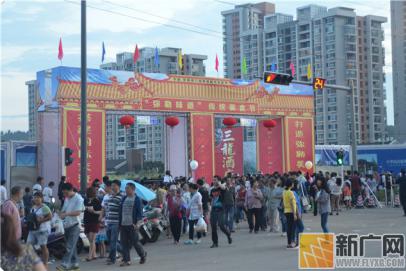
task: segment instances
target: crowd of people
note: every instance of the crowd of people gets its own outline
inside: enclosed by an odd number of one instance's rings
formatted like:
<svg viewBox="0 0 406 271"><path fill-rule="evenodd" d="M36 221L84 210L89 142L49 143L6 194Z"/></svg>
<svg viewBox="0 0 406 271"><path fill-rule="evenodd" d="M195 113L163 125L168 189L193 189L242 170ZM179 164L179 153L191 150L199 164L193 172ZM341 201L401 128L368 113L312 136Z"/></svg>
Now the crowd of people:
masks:
<svg viewBox="0 0 406 271"><path fill-rule="evenodd" d="M359 207L360 198L363 204L371 199L377 200L375 195L378 190L388 188L388 176L383 177L374 175L362 176L356 172L346 172L342 178L335 173L321 172L311 175L300 172L276 173L270 174L257 174L241 176L229 173L226 177L214 176L210 184L203 178L193 181L182 178L172 178L169 171L164 181L148 185L156 194L156 198L147 204L162 209L163 217L169 221L168 236L172 236L175 245L179 245L182 235L187 236L184 245L200 244L207 234L207 226L210 226L212 243L210 247L216 249L219 245L219 230L223 233L227 243L232 245L234 232L241 229L243 223L247 222L249 233L255 235L262 231L278 233L287 238L286 249L297 249L299 242L299 234L305 230L303 213L309 212L320 216L320 229L325 233L329 232L328 218L332 215L339 215L343 208ZM21 187L15 186L11 188L9 200L3 180L1 188L1 265L4 270L46 270L49 259L47 244L53 218L57 216L63 224L66 246L66 252L57 270L79 270L79 260L76 248L82 224L89 241L89 251L86 261L90 261L107 256L106 265L113 265L121 258L120 266L131 266L130 250L134 247L140 259L139 264L145 264L147 254L139 240L138 230L143 218L143 205L147 203L136 194L136 186L129 181L122 192L120 180L110 180L106 175L102 181L94 180L83 196L79 194L72 185L63 176L58 187L57 195L61 204L58 209L53 193L54 182L49 182L47 187L43 178L39 177L32 188L26 187L23 192ZM400 188L400 200L406 217L406 171L402 170L400 176L392 181L391 185L398 183ZM40 248L36 253L31 246L36 246ZM28 236L24 237L24 229L28 229Z"/></svg>

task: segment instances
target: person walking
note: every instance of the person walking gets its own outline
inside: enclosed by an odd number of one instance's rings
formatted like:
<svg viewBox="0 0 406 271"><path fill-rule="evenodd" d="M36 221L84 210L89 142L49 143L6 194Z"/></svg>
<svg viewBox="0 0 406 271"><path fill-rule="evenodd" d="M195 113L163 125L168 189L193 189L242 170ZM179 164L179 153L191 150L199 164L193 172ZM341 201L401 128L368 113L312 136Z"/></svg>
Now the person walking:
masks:
<svg viewBox="0 0 406 271"><path fill-rule="evenodd" d="M189 190L189 185L186 183L184 183L182 187L182 198L184 206L183 205L182 212L182 233L185 234L188 229L188 224L187 209L190 203L191 198L191 194Z"/></svg>
<svg viewBox="0 0 406 271"><path fill-rule="evenodd" d="M44 202L48 207L52 209L53 201L53 188L55 184L56 183L52 182L53 181L49 182L48 186L47 186L44 188L42 193L44 198Z"/></svg>
<svg viewBox="0 0 406 271"><path fill-rule="evenodd" d="M140 259L139 263L143 265L146 261L147 254L144 250L139 240L137 229L138 227L138 221L142 220L142 204L140 199L135 193L136 186L132 183L127 183L125 188L126 196L123 197L121 202L119 215L120 235L120 240L122 248L123 259L120 266L127 266L131 265L130 252L131 248L134 247Z"/></svg>
<svg viewBox="0 0 406 271"><path fill-rule="evenodd" d="M329 213L331 212L330 197L330 191L328 187L326 179L322 176L318 176L317 180L317 188L318 190L316 196L316 201L318 205L319 215L320 213L321 219L321 226L324 233L328 233L329 231L327 226Z"/></svg>
<svg viewBox="0 0 406 271"><path fill-rule="evenodd" d="M117 244L119 232L119 218L120 208L122 197L120 194L120 186L121 184L119 180L113 180L111 186L112 191L107 200L106 204L105 221L107 228L106 232L109 245L109 257L106 264L109 265L115 264L116 260L116 255L118 246Z"/></svg>
<svg viewBox="0 0 406 271"><path fill-rule="evenodd" d="M223 193L223 198L222 198L224 206L222 207L224 208L225 224L228 229L230 232L234 232L234 217L235 207L234 209L235 203L235 188L233 184L232 178L228 177L230 178L227 178L225 189Z"/></svg>
<svg viewBox="0 0 406 271"><path fill-rule="evenodd" d="M102 207L100 202L96 195L96 187L92 186L86 189L86 197L84 205L85 205L84 220L84 231L89 241L89 254L85 261L91 261L97 258L96 253L96 236L99 231L99 215L100 217Z"/></svg>
<svg viewBox="0 0 406 271"><path fill-rule="evenodd" d="M44 182L44 178L40 176L38 176L36 180L36 182L33 186L32 191L33 189L33 193L38 192L42 192L43 190Z"/></svg>
<svg viewBox="0 0 406 271"><path fill-rule="evenodd" d="M203 217L202 197L201 195L197 190L198 188L196 184L190 182L189 187L191 197L189 205L187 209L187 215L189 227L189 240L185 241L185 245L186 243L188 245L193 244L194 235L194 227L196 223L197 223L199 218ZM194 243L198 245L201 241L201 236L202 236L201 232L197 232L197 239Z"/></svg>
<svg viewBox="0 0 406 271"><path fill-rule="evenodd" d="M28 214L35 216L37 224L37 229L29 229L29 235L28 233L27 243L36 246L40 246L41 250L41 254L42 260L46 268L48 268L48 264L49 254L47 246L48 236L51 231L51 225L52 213L50 209L43 201L43 194L40 192L36 192L33 197L33 201L34 205Z"/></svg>
<svg viewBox="0 0 406 271"><path fill-rule="evenodd" d="M13 219L11 216L1 212L1 266L2 270L7 271L21 271L25 270L40 271L45 271L47 270L41 260L37 255L31 245L25 244L21 244L19 239L15 237L17 236L17 229L14 225Z"/></svg>
<svg viewBox="0 0 406 271"><path fill-rule="evenodd" d="M263 197L262 193L258 187L258 182L254 179L251 185L251 188L247 190L246 195L245 202L245 206L248 210L248 217L249 231L251 234L254 229L254 233L258 233L260 225L260 215L262 204L261 202Z"/></svg>
<svg viewBox="0 0 406 271"><path fill-rule="evenodd" d="M64 183L62 187L62 191L65 199L65 201L59 216L63 221L65 234L66 246L66 252L62 260L61 265L57 267L57 271L75 270L79 270L79 260L76 247L80 232L80 216L84 209L83 199L78 193L74 191L72 184L68 183Z"/></svg>
<svg viewBox="0 0 406 271"><path fill-rule="evenodd" d="M246 218L248 215L247 210L245 206L245 200L246 192L245 183L241 182L241 184L236 194L236 218L236 222L237 228L241 220L244 216L245 213Z"/></svg>
<svg viewBox="0 0 406 271"><path fill-rule="evenodd" d="M270 181L269 199L268 204L268 210L269 224L270 228L269 231L275 233L279 232L279 212L278 207L280 206L283 194L283 189L281 186L281 181L279 178L277 182L273 177ZM286 223L282 223L282 232L286 232Z"/></svg>
<svg viewBox="0 0 406 271"><path fill-rule="evenodd" d="M302 216L304 212L304 208L303 208L301 199L300 194L301 189L299 188L302 184L298 181L295 181L292 190L293 194L294 193L296 204L296 217L297 217L295 221L295 243L297 247L299 244L299 236L304 230L304 224L302 218Z"/></svg>
<svg viewBox="0 0 406 271"><path fill-rule="evenodd" d="M268 222L268 213L267 209L269 198L268 199L269 193L269 185L267 180L261 179L261 181L259 183L259 188L263 196L262 200L261 201L261 206L262 204L260 215L260 227L262 231L266 231Z"/></svg>
<svg viewBox="0 0 406 271"><path fill-rule="evenodd" d="M33 204L33 196L29 187L25 187L25 193L23 197L23 201L26 215L27 214L29 214Z"/></svg>
<svg viewBox="0 0 406 271"><path fill-rule="evenodd" d="M12 222L15 229L16 239L20 240L22 235L21 220L20 213L18 207L18 203L22 200L23 194L22 196L22 191L20 186L14 186L11 190L11 195L10 199L5 201L1 206L1 212L5 214L10 216Z"/></svg>
<svg viewBox="0 0 406 271"><path fill-rule="evenodd" d="M283 199L284 213L286 217L287 221L287 248L289 249L297 247L294 241L295 239L295 234L296 230L295 225L296 225L295 221L297 220L297 205L294 193L291 190L293 186L293 182L290 178L286 180L285 185L285 190L283 193Z"/></svg>
<svg viewBox="0 0 406 271"><path fill-rule="evenodd" d="M399 190L399 194L400 202L403 208L404 214L405 217L406 215L406 169L401 169L401 175L399 179L398 178Z"/></svg>
<svg viewBox="0 0 406 271"><path fill-rule="evenodd" d="M61 176L60 183L58 185L58 194L57 194L59 199L61 203L61 206L63 206L64 202L64 196L62 190L63 185L66 181L66 176Z"/></svg>
<svg viewBox="0 0 406 271"><path fill-rule="evenodd" d="M1 204L7 200L8 199L6 185L6 180L2 179L4 180L1 180L0 193L0 204Z"/></svg>
<svg viewBox="0 0 406 271"><path fill-rule="evenodd" d="M180 237L181 233L182 219L182 214L181 210L182 208L183 202L180 189L177 189L175 185L171 185L167 197L167 205L169 216L169 220L171 232L174 240L175 245L179 244Z"/></svg>
<svg viewBox="0 0 406 271"><path fill-rule="evenodd" d="M217 227L219 227L223 233L227 236L228 242L231 245L232 241L230 229L225 226L225 209L224 199L228 189L224 186L214 188L211 192L212 196L212 202L211 207L212 205L210 216L210 220L212 232L212 244L211 248L215 248L218 247L218 238Z"/></svg>
<svg viewBox="0 0 406 271"><path fill-rule="evenodd" d="M339 215L340 207L340 200L342 193L342 180L340 177L336 177L338 178L335 178L335 182L331 183L329 187L330 187L331 193L331 211L330 215L332 215L334 211L335 213L336 211L336 215Z"/></svg>

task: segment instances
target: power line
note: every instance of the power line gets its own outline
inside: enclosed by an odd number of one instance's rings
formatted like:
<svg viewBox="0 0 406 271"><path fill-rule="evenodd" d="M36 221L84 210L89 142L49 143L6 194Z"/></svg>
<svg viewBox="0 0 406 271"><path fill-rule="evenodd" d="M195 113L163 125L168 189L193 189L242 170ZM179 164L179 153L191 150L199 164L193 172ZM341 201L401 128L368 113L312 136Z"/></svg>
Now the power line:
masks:
<svg viewBox="0 0 406 271"><path fill-rule="evenodd" d="M123 8L135 11L141 13L151 16L167 20L180 24L181 24L199 29L206 31L215 33L222 34L222 32L215 30L199 26L186 22L179 20L166 17L158 15L151 13L138 9L126 6L111 2L106 0L107 1L104 1L114 6Z"/></svg>
<svg viewBox="0 0 406 271"><path fill-rule="evenodd" d="M155 21L142 18L115 11L110 10L98 7L92 6L88 4L86 6L90 8L117 15L133 19L139 21L141 21L153 24L161 25L170 28L172 28L187 31L203 35L210 36L218 38L222 38L222 36L214 34L204 32L187 28L170 24L166 23L163 24L160 22ZM80 5L80 3L68 0L65 0L66 2L77 5Z"/></svg>

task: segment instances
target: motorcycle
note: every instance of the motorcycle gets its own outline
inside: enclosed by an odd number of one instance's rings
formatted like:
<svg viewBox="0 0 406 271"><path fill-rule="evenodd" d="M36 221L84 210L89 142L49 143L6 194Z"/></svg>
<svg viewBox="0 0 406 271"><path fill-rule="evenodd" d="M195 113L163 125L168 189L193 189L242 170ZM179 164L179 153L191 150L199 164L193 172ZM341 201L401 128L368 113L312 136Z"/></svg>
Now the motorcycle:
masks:
<svg viewBox="0 0 406 271"><path fill-rule="evenodd" d="M152 208L147 205L144 209L144 216L143 220L139 223L139 227L140 241L143 245L148 242L152 243L157 241L161 233L166 230L167 226L162 217L162 209L158 208Z"/></svg>
<svg viewBox="0 0 406 271"><path fill-rule="evenodd" d="M54 214L53 218L51 222L51 232L48 237L47 243L47 247L49 252L50 257L53 257L59 260L61 260L66 252L66 243L64 233L63 225L57 214ZM90 243L84 232L84 228L80 225L80 232L76 247L78 255L85 249L90 247ZM41 247L37 245L33 247L39 256L41 253Z"/></svg>

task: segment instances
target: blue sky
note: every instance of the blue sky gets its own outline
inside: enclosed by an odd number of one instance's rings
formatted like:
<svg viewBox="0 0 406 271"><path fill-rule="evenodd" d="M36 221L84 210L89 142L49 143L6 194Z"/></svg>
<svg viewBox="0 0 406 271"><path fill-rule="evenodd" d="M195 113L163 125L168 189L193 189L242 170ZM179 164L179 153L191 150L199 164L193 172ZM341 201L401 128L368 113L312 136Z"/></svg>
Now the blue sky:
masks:
<svg viewBox="0 0 406 271"><path fill-rule="evenodd" d="M221 11L234 8L230 3L241 4L248 1L184 0L88 0L88 5L137 18L131 18L88 7L88 68L97 68L101 61L101 42L105 41L107 62L115 60L115 54L124 51L133 51L136 42L140 48L144 46L173 47L181 47L185 53L196 53L208 55L206 66L207 76L217 76L214 67L215 55L218 54L220 59L220 70L222 70L222 62ZM25 82L34 78L37 71L61 64L57 58L59 37L62 37L64 53L63 65L80 67L80 0L62 0L46 1L42 0L22 1L1 0L1 111L0 126L1 130L28 130L28 97ZM393 124L393 108L390 27L390 9L389 0L373 1L368 0L350 1L323 0L322 5L329 7L344 6L354 8L359 15L373 14L387 17L389 22L384 25L385 39L386 65L388 120L389 124ZM134 9L185 22L217 31L210 36L163 26L168 24L186 27L169 20L150 16L139 12ZM313 3L319 5L321 1L300 1L278 0L269 2L275 3L277 12L295 15L297 7ZM154 23L144 21L151 19Z"/></svg>

